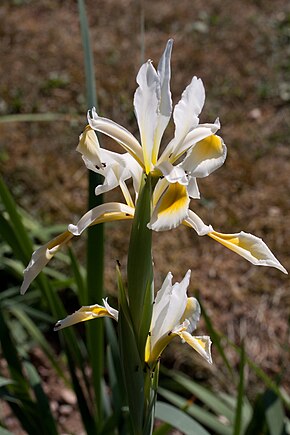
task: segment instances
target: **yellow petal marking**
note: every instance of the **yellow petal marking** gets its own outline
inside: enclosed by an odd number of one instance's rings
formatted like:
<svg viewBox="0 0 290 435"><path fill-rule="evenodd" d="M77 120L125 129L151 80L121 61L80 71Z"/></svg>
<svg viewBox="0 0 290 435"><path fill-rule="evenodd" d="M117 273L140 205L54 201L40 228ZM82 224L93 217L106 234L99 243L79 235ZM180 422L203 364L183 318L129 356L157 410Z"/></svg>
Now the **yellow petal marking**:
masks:
<svg viewBox="0 0 290 435"><path fill-rule="evenodd" d="M171 183L165 193L162 197L160 204L158 208L158 216L166 214L173 214L187 206L188 202L188 197L186 187L178 183Z"/></svg>
<svg viewBox="0 0 290 435"><path fill-rule="evenodd" d="M101 168L101 163L98 152L99 148L100 148L99 145L97 137L93 129L88 125L85 128L84 132L80 135L79 139L79 143L77 147L77 151L84 155L86 157L94 163L100 166Z"/></svg>
<svg viewBox="0 0 290 435"><path fill-rule="evenodd" d="M53 329L56 331L75 324L96 318L107 317L113 318L113 316L109 313L105 307L98 305L93 305L89 306L82 306L79 310L63 319L58 321Z"/></svg>

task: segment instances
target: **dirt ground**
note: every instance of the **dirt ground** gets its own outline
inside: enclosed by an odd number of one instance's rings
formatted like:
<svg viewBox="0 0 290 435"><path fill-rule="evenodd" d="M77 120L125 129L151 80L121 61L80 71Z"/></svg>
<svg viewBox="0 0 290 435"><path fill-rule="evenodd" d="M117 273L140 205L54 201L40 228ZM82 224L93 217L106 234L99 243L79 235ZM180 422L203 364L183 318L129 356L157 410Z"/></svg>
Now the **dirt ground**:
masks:
<svg viewBox="0 0 290 435"><path fill-rule="evenodd" d="M206 103L201 118L201 122L212 122L219 115L222 124L221 135L228 147L228 157L223 167L199 183L202 196L201 201L192 201L192 209L219 232L231 233L244 230L262 238L289 271L290 172L290 6L287 0L246 0L241 2L210 0L206 2L199 0L146 0L144 4L145 26L145 59L152 58L156 65L168 38L174 37L171 86L174 102L178 101L181 93L194 74L202 78L206 91ZM75 151L79 135L85 125L86 104L83 59L76 0L2 0L0 7L0 115L52 112L69 115L55 122L0 123L0 169L18 203L44 224L75 222L86 209L87 174L80 157ZM251 358L271 376L282 374L282 383L290 394L289 339L289 319L290 297L288 277L277 270L253 266L208 238L197 236L185 227L154 235L154 253L156 289L170 268L176 280L180 279L188 269L192 270L191 293L198 291L216 328L237 343L245 337L246 349ZM134 134L138 134L133 112L132 97L136 87L135 78L141 62L140 49L140 3L132 0L86 0L95 62L97 91L101 114L125 126ZM108 294L115 292L115 258L124 264L129 230L127 223L107 226L105 283ZM164 355L170 365L190 373L205 372L212 385L218 384L225 372L214 348L213 353L213 369L199 368L202 363L182 346L172 346ZM260 387L257 380L249 373L249 394ZM238 358L227 349L234 366L238 363ZM206 333L204 323L200 323L199 334ZM164 141L171 137L173 130L171 125ZM118 193L114 192L106 198L117 198ZM56 391L49 381L46 389ZM65 420L69 421L70 415L67 407ZM74 403L62 402L74 408ZM81 433L78 428L71 433Z"/></svg>

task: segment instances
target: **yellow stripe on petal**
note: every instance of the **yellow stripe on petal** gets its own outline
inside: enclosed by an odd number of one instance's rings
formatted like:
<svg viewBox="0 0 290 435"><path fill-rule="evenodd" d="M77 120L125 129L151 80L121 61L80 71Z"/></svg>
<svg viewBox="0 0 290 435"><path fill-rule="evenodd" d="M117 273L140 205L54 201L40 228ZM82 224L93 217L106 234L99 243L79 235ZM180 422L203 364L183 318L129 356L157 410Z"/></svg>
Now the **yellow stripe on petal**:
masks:
<svg viewBox="0 0 290 435"><path fill-rule="evenodd" d="M154 209L150 223L148 225L149 228L153 230L158 231L168 230L176 227L187 217L188 213L188 208L190 200L185 186L178 183L171 183L161 196L156 205Z"/></svg>
<svg viewBox="0 0 290 435"><path fill-rule="evenodd" d="M277 259L263 241L262 239L255 236L251 234L243 232L232 234L225 234L214 231L207 234L210 235L209 236L229 249L243 257L253 264L257 265L274 267L280 270L284 273L287 274L286 270Z"/></svg>
<svg viewBox="0 0 290 435"><path fill-rule="evenodd" d="M79 143L77 147L77 151L79 152L88 159L95 165L97 165L101 169L102 165L100 158L100 148L98 140L95 132L88 124L85 128L84 132L80 135L79 139Z"/></svg>
<svg viewBox="0 0 290 435"><path fill-rule="evenodd" d="M106 317L115 318L104 306L99 305L95 304L97 305L85 306L81 307L79 310L63 319L58 321L54 327L54 331L57 331L66 327L82 322L98 318Z"/></svg>
<svg viewBox="0 0 290 435"><path fill-rule="evenodd" d="M189 333L185 331L183 331L178 333L178 334L182 340L186 342L202 356L208 363L212 364L211 349L211 345L212 343L210 337L206 336L193 336Z"/></svg>

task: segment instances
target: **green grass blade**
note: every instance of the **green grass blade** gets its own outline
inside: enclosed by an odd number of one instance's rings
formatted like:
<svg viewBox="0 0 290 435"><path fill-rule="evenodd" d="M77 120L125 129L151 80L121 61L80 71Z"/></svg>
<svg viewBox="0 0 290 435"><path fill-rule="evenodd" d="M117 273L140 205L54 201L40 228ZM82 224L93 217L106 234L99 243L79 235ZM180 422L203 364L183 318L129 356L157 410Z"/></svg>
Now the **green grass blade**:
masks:
<svg viewBox="0 0 290 435"><path fill-rule="evenodd" d="M74 120L79 120L81 115L75 114L77 115L70 114L56 113L52 113L48 112L46 113L37 113L17 114L5 115L0 117L0 123L23 122L46 122L65 121L70 122Z"/></svg>
<svg viewBox="0 0 290 435"><path fill-rule="evenodd" d="M25 365L26 371L30 384L31 385L35 395L38 412L41 419L42 425L42 429L49 435L59 435L57 430L55 421L51 413L48 399L42 388L40 378L35 368L30 362L26 362Z"/></svg>
<svg viewBox="0 0 290 435"><path fill-rule="evenodd" d="M87 254L87 288L86 305L101 303L103 296L103 281L104 259L104 242L103 225L101 224L88 229ZM96 399L99 422L101 425L102 415L102 401L101 380L103 376L104 340L103 322L87 322L86 326L88 347L93 373L93 382ZM97 107L97 102L93 56L90 41L89 29L84 0L78 0L78 4L81 32L82 41L84 53L84 59L86 82L87 105L90 110L93 106ZM102 183L102 176L89 171L88 207L90 209L98 205L102 204L102 196L96 197L94 192L97 185Z"/></svg>
<svg viewBox="0 0 290 435"><path fill-rule="evenodd" d="M207 431L198 423L190 417L187 414L171 405L158 401L157 400L156 406L155 417L169 424L179 430L186 435L210 435L208 431Z"/></svg>
<svg viewBox="0 0 290 435"><path fill-rule="evenodd" d="M285 427L284 423L285 419L285 414L281 400L273 391L269 390L265 392L266 410L266 420L269 430L270 435L285 435Z"/></svg>
<svg viewBox="0 0 290 435"><path fill-rule="evenodd" d="M236 408L235 416L234 427L233 435L241 435L242 431L242 410L243 406L244 386L244 379L245 357L245 350L244 345L242 342L240 360L239 375L239 379L238 392Z"/></svg>
<svg viewBox="0 0 290 435"><path fill-rule="evenodd" d="M218 415L222 415L226 417L232 424L234 420L234 410L230 409L230 407L222 401L220 397L219 397L208 389L200 385L196 382L191 379L187 376L183 374L172 371L166 371L166 372L171 378L185 389L194 395L213 411Z"/></svg>
<svg viewBox="0 0 290 435"><path fill-rule="evenodd" d="M207 311L202 303L200 299L199 298L199 302L201 306L202 315L205 321L205 323L212 341L213 345L218 351L222 358L227 369L233 380L234 380L234 374L233 369L224 351L221 341L222 335L217 332L212 323L210 317L207 313Z"/></svg>
<svg viewBox="0 0 290 435"><path fill-rule="evenodd" d="M14 434L1 426L0 427L0 435L12 435Z"/></svg>
<svg viewBox="0 0 290 435"><path fill-rule="evenodd" d="M220 422L217 417L205 409L200 406L191 403L191 401L184 398L175 393L163 388L159 387L158 392L161 396L175 406L187 413L209 429L213 430L216 434L223 435L232 435L233 431L232 425L227 425Z"/></svg>
<svg viewBox="0 0 290 435"><path fill-rule="evenodd" d="M70 264L75 280L77 288L78 300L79 298L80 305L85 305L86 303L86 296L87 292L86 285L83 272L72 250L73 249L69 249Z"/></svg>

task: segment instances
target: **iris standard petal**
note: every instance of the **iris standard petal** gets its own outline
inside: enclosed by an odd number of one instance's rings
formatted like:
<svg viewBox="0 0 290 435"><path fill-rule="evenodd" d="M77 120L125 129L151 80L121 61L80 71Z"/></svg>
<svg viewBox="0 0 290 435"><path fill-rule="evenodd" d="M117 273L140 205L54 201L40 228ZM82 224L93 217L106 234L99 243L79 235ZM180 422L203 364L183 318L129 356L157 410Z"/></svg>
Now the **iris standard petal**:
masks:
<svg viewBox="0 0 290 435"><path fill-rule="evenodd" d="M20 291L22 295L26 292L31 283L48 263L51 259L61 247L68 243L73 236L69 231L65 231L65 232L59 235L50 241L33 252L31 259L28 265L24 270L24 279Z"/></svg>
<svg viewBox="0 0 290 435"><path fill-rule="evenodd" d="M172 110L172 102L170 88L170 81L171 75L170 64L173 41L171 38L167 43L165 50L159 62L158 66L157 73L159 77L160 85L160 92L158 112L157 123L155 130L154 139L154 143L152 155L152 161L154 165L157 160L161 139L170 119Z"/></svg>
<svg viewBox="0 0 290 435"><path fill-rule="evenodd" d="M142 167L144 167L142 150L141 146L135 137L127 130L123 127L116 123L106 118L99 117L94 107L92 110L92 117L88 112L88 121L91 128L104 134L110 137L116 141L128 152L132 155Z"/></svg>
<svg viewBox="0 0 290 435"><path fill-rule="evenodd" d="M109 306L107 301L103 300L105 307L97 304L88 306L82 306L79 310L63 319L58 321L54 328L54 332L59 330L78 323L97 318L106 317L115 318L113 319L118 320L118 311Z"/></svg>
<svg viewBox="0 0 290 435"><path fill-rule="evenodd" d="M181 165L184 170L191 176L199 178L202 178L207 176L220 167L224 162L226 158L227 150L222 138L216 135L211 135L196 143L190 150Z"/></svg>
<svg viewBox="0 0 290 435"><path fill-rule="evenodd" d="M196 298L192 297L188 297L190 298L187 298L187 302L185 310L182 317L180 321L181 323L185 321L186 320L189 322L186 330L190 333L191 333L195 330L200 319L201 311L200 305L199 304Z"/></svg>
<svg viewBox="0 0 290 435"><path fill-rule="evenodd" d="M158 111L160 96L160 81L157 73L150 60L141 66L136 79L139 86L136 91L134 97L134 108L139 128L144 159L145 172L148 173L152 170L152 156L154 141L155 130L157 125Z"/></svg>
<svg viewBox="0 0 290 435"><path fill-rule="evenodd" d="M210 337L206 336L193 336L189 333L186 331L182 331L178 333L177 333L183 341L187 343L188 344L200 354L208 363L212 364L211 349L211 345L212 343Z"/></svg>
<svg viewBox="0 0 290 435"><path fill-rule="evenodd" d="M269 266L274 267L280 270L284 273L287 274L286 270L281 264L261 238L259 238L253 235L242 231L238 233L232 234L225 234L214 231L207 234L210 235L209 236L223 245L229 249L235 252L246 259L250 262L255 265L265 266Z"/></svg>
<svg viewBox="0 0 290 435"><path fill-rule="evenodd" d="M157 231L162 231L172 229L177 227L188 215L188 208L190 200L187 191L186 186L182 185L178 183L170 183L157 202L155 207L153 211L151 219L148 225L148 228Z"/></svg>
<svg viewBox="0 0 290 435"><path fill-rule="evenodd" d="M188 183L188 179L185 172L183 168L179 166L173 166L169 161L165 161L156 166L155 169L160 170L163 175L169 183L175 183L177 182L183 185L187 185Z"/></svg>

